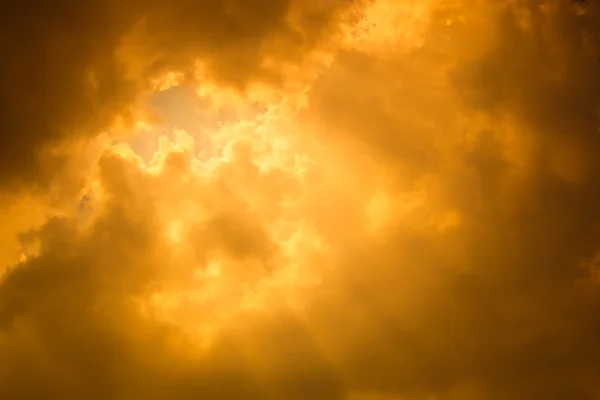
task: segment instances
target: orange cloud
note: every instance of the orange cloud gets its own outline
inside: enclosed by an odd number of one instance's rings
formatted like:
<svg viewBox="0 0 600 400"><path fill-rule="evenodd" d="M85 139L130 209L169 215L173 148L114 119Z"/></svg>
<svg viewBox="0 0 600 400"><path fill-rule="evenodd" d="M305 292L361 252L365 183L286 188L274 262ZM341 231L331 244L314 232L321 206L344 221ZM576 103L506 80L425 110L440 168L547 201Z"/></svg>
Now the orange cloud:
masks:
<svg viewBox="0 0 600 400"><path fill-rule="evenodd" d="M16 5L0 18L7 60L2 66L0 165L0 263L0 398L168 399L177 398L439 400L518 399L592 399L598 397L598 334L599 174L598 7L592 2L548 1L543 4L522 0L500 3L476 1L341 1L106 2L88 5L62 0L49 9Z"/></svg>

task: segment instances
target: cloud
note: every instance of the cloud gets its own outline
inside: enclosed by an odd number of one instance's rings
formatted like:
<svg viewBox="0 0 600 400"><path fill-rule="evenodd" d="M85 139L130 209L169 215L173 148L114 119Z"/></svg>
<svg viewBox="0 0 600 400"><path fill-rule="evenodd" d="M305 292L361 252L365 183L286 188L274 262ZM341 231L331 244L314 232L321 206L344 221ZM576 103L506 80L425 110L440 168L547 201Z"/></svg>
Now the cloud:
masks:
<svg viewBox="0 0 600 400"><path fill-rule="evenodd" d="M93 209L90 221L76 217L52 219L23 238L25 244L37 244L37 253L4 274L1 286L2 375L0 391L10 397L57 398L68 396L97 398L146 397L156 398L209 396L218 394L227 398L262 396L336 398L342 391L339 380L306 331L285 308L260 317L239 307L264 307L260 296L273 296L272 292L280 286L293 295L294 287L279 282L286 271L270 270L270 258L276 256L271 249L277 247L281 257L292 256L295 250L310 254L310 244L295 243L297 248L286 252L280 239L276 244L256 223L256 212L244 217L242 210L227 210L227 193L221 192L221 203L211 204L204 192L219 196L218 183L185 177L189 169L171 161L182 154L170 150L160 167L162 172L147 171L127 150L109 150L101 157L93 199L88 203ZM177 238L170 234L172 206L188 212ZM160 196L167 186L185 190L188 197L178 204L169 196ZM249 321L238 330L234 316ZM206 204L190 202L197 196L204 196ZM214 324L217 334L202 330ZM208 350L202 352L204 340L211 341Z"/></svg>
<svg viewBox="0 0 600 400"><path fill-rule="evenodd" d="M56 36L30 36L34 58L57 45L82 46L59 69L67 89L59 96L40 89L40 105L14 102L9 122L24 133L2 147L37 160L17 169L9 157L1 171L23 184L40 179L46 153L78 137L94 138L118 114L137 106L163 72L182 71L184 86L154 94L153 105L163 116L162 126L142 128L139 137L98 144L102 151L45 171L67 181L85 164L85 202L26 220L7 208L6 242L21 244L24 256L0 277L0 395L10 398L164 399L168 398L353 399L592 399L598 397L598 284L597 147L599 122L597 5L557 0L540 4L526 0L502 3L466 1L390 2L382 0L370 3L266 2L176 3L169 7L157 3L56 7L56 15L90 15L64 27L41 19L34 29L51 28ZM32 64L20 53L6 69L30 71L31 87L49 88L57 75L47 63ZM310 68L304 61L327 48L328 59L302 78L309 88L285 85L297 78L287 73ZM20 118L46 102L57 107L38 119ZM22 80L6 93L17 99L34 92ZM84 74L96 100L81 103ZM90 33L67 40L61 34L81 29ZM107 21L122 21L110 32L101 28ZM201 66L203 80L186 82ZM47 194L32 201L49 202Z"/></svg>
<svg viewBox="0 0 600 400"><path fill-rule="evenodd" d="M345 266L345 279L335 298L348 311L329 321L330 314L323 311L319 324L326 346L333 349L360 391L382 391L410 398L428 394L437 398L465 398L593 398L597 392L592 377L598 367L587 355L595 352L595 346L588 338L599 329L589 311L598 305L594 278L579 265L597 249L598 223L592 203L597 202L595 144L598 137L598 101L594 90L598 65L593 44L598 35L590 20L597 18L593 7L582 13L566 2L552 2L544 6L519 1L513 5L479 4L453 11L455 19L433 21L425 44L409 56L345 53L315 87L312 100L315 122L366 147L396 172L397 191L406 193L408 189L427 194L420 206L430 218L446 208L461 215L460 224L439 235L426 230L428 219L403 219L376 250L366 243L361 258L351 253ZM328 297L314 310L336 307ZM342 341L334 332L336 327L345 327ZM496 17L483 26L479 15Z"/></svg>
<svg viewBox="0 0 600 400"><path fill-rule="evenodd" d="M2 18L2 42L7 56L0 72L3 81L0 120L3 125L0 185L14 187L29 181L46 187L58 171L65 171L69 151L63 148L64 141L90 138L109 128L118 115L127 122L133 119L132 111L139 93L150 89L153 82L174 71L182 72L187 80L195 78L197 61L202 65L204 80L213 80L242 89L251 81L281 82L285 73L283 65L301 61L337 28L343 10L351 4L344 1L321 2L276 0L265 2L232 1L222 2L203 1L197 2L127 1L123 2L103 1L91 5L65 0L43 7L21 2L13 4Z"/></svg>

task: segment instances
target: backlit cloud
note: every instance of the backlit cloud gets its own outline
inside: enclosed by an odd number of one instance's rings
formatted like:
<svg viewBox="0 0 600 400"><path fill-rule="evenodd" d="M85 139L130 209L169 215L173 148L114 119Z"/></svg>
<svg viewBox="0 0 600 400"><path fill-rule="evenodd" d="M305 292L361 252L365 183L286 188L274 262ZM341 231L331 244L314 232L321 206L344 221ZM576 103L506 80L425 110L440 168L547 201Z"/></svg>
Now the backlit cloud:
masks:
<svg viewBox="0 0 600 400"><path fill-rule="evenodd" d="M2 65L0 168L0 244L0 398L185 399L201 398L398 400L593 399L600 396L599 289L600 219L598 213L600 80L598 7L594 2L550 1L284 1L112 2L104 0L89 6L64 1L46 9L20 4L2 17L2 42L9 58Z"/></svg>

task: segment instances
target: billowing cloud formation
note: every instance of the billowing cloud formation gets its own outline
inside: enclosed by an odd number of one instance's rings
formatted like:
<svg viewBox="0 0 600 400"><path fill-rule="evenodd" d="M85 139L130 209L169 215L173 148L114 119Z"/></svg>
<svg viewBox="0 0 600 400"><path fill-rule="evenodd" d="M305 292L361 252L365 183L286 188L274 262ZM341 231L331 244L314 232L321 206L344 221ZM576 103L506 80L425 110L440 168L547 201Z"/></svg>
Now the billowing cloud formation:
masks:
<svg viewBox="0 0 600 400"><path fill-rule="evenodd" d="M15 177L24 188L43 175L72 176L74 168L85 165L86 182L80 204L49 217L19 218L19 208L36 201L26 198L7 211L6 243L19 231L23 257L2 275L0 285L0 398L165 399L169 398L364 399L594 399L598 396L600 318L598 185L600 42L597 4L587 2L378 1L359 4L348 2L229 2L165 6L156 3L108 5L66 26L55 24L56 37L79 24L91 34L70 39L81 42L80 60L49 65L39 62L51 44L76 45L40 33L52 23L32 25L30 56L17 52L15 70L31 74L5 93L15 99L29 99L35 88L48 88L64 73L64 92L46 90L32 103L12 101L7 126L21 135L7 136L2 176ZM188 86L155 93L151 104L162 114L163 126L146 128L134 139L101 144L101 152L61 166L48 164L50 152L76 137L93 137L173 70L180 72ZM58 107L45 117L32 118L30 114L45 102ZM319 54L319 68L305 75L306 60ZM6 29L22 30L14 16ZM201 83L185 79L187 73L203 77ZM106 21L116 21L113 32L103 28ZM308 87L288 86L296 78ZM78 101L90 92L93 102ZM81 6L65 6L60 15ZM154 137L166 133L153 149Z"/></svg>
<svg viewBox="0 0 600 400"><path fill-rule="evenodd" d="M150 88L154 80L174 71L182 73L186 79L193 79L197 61L202 68L203 79L211 79L241 88L253 81L280 82L287 63L299 62L319 45L323 36L336 31L343 10L351 3L337 0L324 2L276 0L270 1L114 1L108 0L90 4L66 0L42 6L29 2L15 2L7 7L0 20L3 52L7 55L0 71L2 78L1 103L2 139L0 143L2 168L1 183L14 185L24 180L41 184L51 179L53 171L65 164L64 140L95 135L105 128L119 115L126 120L131 118L131 107L140 92Z"/></svg>

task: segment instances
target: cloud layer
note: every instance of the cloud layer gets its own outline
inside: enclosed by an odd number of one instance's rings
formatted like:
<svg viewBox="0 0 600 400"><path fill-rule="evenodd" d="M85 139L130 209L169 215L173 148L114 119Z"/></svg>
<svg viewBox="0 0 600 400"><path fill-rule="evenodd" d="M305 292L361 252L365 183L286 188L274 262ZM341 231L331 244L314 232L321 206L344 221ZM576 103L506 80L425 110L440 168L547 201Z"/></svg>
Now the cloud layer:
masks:
<svg viewBox="0 0 600 400"><path fill-rule="evenodd" d="M0 258L10 264L0 277L0 398L166 399L171 398L343 399L360 400L594 399L600 396L599 283L600 219L598 213L600 80L598 7L594 2L548 1L411 1L333 2L272 0L265 2L99 2L88 6L63 1L45 10L21 3L2 17L2 41L9 57L2 65L0 183L6 205ZM152 127L138 120L140 113L161 115ZM158 91L170 75L181 87Z"/></svg>

